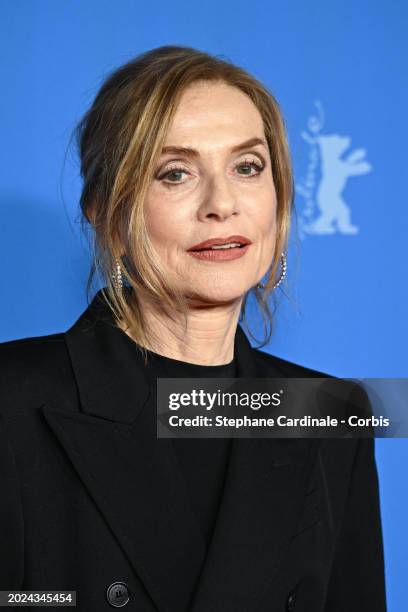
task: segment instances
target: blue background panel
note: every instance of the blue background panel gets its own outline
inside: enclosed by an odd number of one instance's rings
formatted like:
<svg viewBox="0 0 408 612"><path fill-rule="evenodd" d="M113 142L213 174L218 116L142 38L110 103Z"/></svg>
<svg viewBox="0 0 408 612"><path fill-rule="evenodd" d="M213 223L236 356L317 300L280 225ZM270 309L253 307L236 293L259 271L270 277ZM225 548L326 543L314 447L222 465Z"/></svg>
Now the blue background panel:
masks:
<svg viewBox="0 0 408 612"><path fill-rule="evenodd" d="M0 341L67 330L86 306L85 285L90 265L90 254L78 223L79 176L73 148L66 152L73 127L91 102L106 73L143 51L164 44L184 44L220 55L240 65L262 80L278 98L285 116L295 172L297 220L294 224L288 260L288 286L281 298L273 338L264 350L316 369L343 377L407 377L407 254L408 216L405 193L407 126L407 4L366 1L293 1L289 3L263 1L152 2L91 0L20 1L2 0L0 26L2 131L0 201L0 238L2 281ZM376 454L380 479L389 611L402 612L408 599L406 550L407 540L408 487L405 472L408 456L408 440L376 440ZM354 234L340 229L341 211L349 215ZM251 309L252 327L261 334L259 312ZM323 213L333 216L333 223L324 223Z"/></svg>

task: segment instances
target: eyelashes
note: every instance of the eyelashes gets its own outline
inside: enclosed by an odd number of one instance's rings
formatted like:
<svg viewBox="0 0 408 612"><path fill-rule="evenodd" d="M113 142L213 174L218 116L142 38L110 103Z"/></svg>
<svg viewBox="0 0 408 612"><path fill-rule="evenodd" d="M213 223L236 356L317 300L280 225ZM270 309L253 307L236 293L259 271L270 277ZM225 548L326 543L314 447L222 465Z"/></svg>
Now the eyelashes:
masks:
<svg viewBox="0 0 408 612"><path fill-rule="evenodd" d="M189 171L184 167L179 164L176 164L166 167L165 171L160 173L156 176L156 180L163 182L167 186L174 186L184 184L185 181L177 180L163 180L172 175L183 174L183 173L188 175ZM253 174L239 174L243 177L249 179L257 178L261 174L265 167L265 166L262 162L252 159L250 160L245 160L236 165L235 168L242 168L242 167L255 169L257 173Z"/></svg>

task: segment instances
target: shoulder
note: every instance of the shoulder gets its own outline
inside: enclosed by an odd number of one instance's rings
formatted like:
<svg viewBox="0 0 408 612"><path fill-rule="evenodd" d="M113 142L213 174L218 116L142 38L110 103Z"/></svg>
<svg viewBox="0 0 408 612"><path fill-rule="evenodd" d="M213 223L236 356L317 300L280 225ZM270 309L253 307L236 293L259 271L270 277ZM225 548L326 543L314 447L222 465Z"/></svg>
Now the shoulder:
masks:
<svg viewBox="0 0 408 612"><path fill-rule="evenodd" d="M358 431L348 432L351 434L338 437L322 437L318 439L317 469L322 470L327 489L332 501L334 522L339 524L341 520L342 510L348 494L348 490L351 480L355 489L354 495L358 498L358 503L364 504L364 495L359 495L359 491L371 491L371 495L376 495L378 484L375 455L375 437L367 437L366 428L363 435L359 435ZM328 396L330 404L322 393L323 402L322 411L324 415L327 406L334 416L341 414L356 414L362 416L371 416L372 412L369 398L364 388L358 383L351 379L345 379L283 359L254 348L258 362L262 364L260 369L264 372L273 371L283 378L318 378L327 379L331 392Z"/></svg>
<svg viewBox="0 0 408 612"><path fill-rule="evenodd" d="M323 415L327 413L340 418L339 415L347 416L353 414L364 417L370 417L372 413L371 404L367 393L362 385L352 379L341 378L320 370L313 369L297 363L283 359L255 348L257 362L262 365L260 370L266 374L270 371L279 377L286 378L308 378L325 379L323 384L319 381L320 395L316 401L321 402L321 411ZM320 450L328 464L332 463L334 473L340 467L339 459L346 461L349 465L345 472L351 467L350 463L357 449L361 447L366 448L373 454L375 441L371 438L359 439L359 429L355 428L349 434L336 437L320 438Z"/></svg>
<svg viewBox="0 0 408 612"><path fill-rule="evenodd" d="M56 333L54 334L23 338L0 343L0 371L4 374L14 374L21 373L25 370L30 371L39 371L65 358L66 352L64 333Z"/></svg>
<svg viewBox="0 0 408 612"><path fill-rule="evenodd" d="M72 370L65 340L65 336L63 332L46 335L18 339L0 343L0 413L10 406L16 409L28 403L34 405L42 402L48 391L55 388L60 388L62 392L72 388L73 380Z"/></svg>
<svg viewBox="0 0 408 612"><path fill-rule="evenodd" d="M279 372L282 377L299 378L335 378L335 376L328 374L328 373L313 369L297 363L290 361L284 359L258 349L254 349L256 357L260 364L268 368L268 366Z"/></svg>

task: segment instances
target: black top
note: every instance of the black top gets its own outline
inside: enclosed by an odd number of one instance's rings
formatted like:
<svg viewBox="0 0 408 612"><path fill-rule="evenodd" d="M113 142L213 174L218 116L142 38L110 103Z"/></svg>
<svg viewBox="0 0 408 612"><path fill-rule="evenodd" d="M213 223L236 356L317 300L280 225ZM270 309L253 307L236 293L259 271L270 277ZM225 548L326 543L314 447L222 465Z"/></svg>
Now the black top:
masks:
<svg viewBox="0 0 408 612"><path fill-rule="evenodd" d="M184 476L189 494L207 545L209 544L210 539L221 497L230 448L231 438L172 438L172 442ZM234 359L229 363L224 365L200 365L181 361L148 351L147 375L154 384L157 378L232 378L236 377L236 363Z"/></svg>

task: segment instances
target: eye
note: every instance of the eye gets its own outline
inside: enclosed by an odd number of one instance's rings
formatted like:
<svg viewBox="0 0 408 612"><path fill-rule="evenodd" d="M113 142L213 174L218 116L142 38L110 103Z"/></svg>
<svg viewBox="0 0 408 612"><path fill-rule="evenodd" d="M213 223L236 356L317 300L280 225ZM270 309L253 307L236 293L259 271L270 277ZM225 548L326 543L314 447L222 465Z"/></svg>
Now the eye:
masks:
<svg viewBox="0 0 408 612"><path fill-rule="evenodd" d="M238 168L244 169L244 173L240 173L240 174L249 178L253 178L258 176L264 169L264 165L260 161L251 159L253 160L245 160L236 166ZM256 174L251 174L252 169L256 170Z"/></svg>
<svg viewBox="0 0 408 612"><path fill-rule="evenodd" d="M185 174L189 174L185 168L181 166L171 166L167 167L165 171L157 176L157 180L161 181L165 184L181 184L181 179L180 175ZM163 179L167 179L166 181Z"/></svg>

